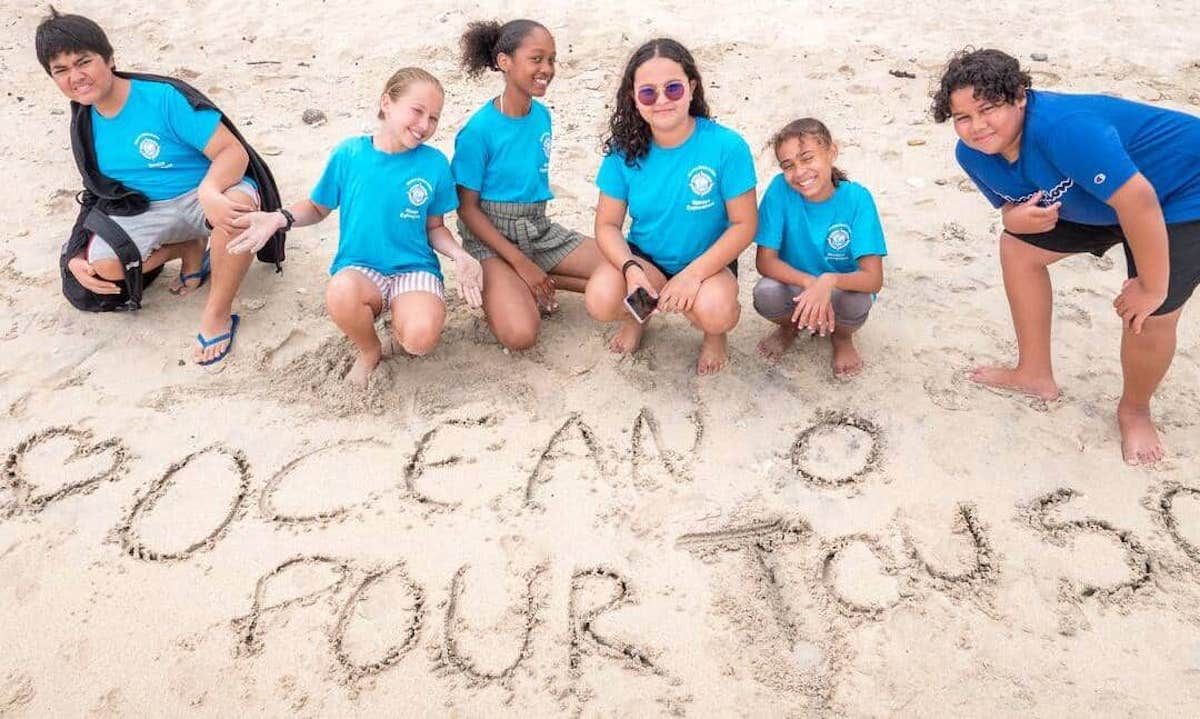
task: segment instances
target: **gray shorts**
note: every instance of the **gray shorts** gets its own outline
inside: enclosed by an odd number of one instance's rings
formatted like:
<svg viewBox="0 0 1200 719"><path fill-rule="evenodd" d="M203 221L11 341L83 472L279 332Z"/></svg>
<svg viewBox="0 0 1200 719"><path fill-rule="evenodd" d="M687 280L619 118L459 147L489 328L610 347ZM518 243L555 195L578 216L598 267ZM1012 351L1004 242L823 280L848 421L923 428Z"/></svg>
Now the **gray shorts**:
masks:
<svg viewBox="0 0 1200 719"><path fill-rule="evenodd" d="M756 311L765 318L774 321L791 318L797 303L792 299L805 291L799 286L786 284L763 276L755 285L753 291L753 304ZM859 327L866 321L873 303L873 299L870 293L857 292L834 289L831 298L836 324L848 327Z"/></svg>
<svg viewBox="0 0 1200 719"><path fill-rule="evenodd" d="M481 201L481 209L501 234L519 247L523 254L534 262L544 272L549 272L584 241L583 235L551 221L546 215L546 202L530 203L516 203ZM472 234L460 217L457 226L465 250L479 262L498 255Z"/></svg>
<svg viewBox="0 0 1200 719"><path fill-rule="evenodd" d="M382 299L382 311L387 311L393 299L397 296L404 293L421 291L433 294L444 301L444 289L442 280L432 273L425 271L406 272L392 275L385 275L369 267L354 265L349 265L344 269L355 271L364 275L375 285L380 292Z"/></svg>
<svg viewBox="0 0 1200 719"><path fill-rule="evenodd" d="M165 245L207 238L212 230L206 225L205 215L199 201L198 188L170 199L151 202L148 209L141 214L130 216L111 216L112 220L126 232L139 250L144 261L152 252ZM109 244L94 234L88 243L87 258L88 263L118 259ZM260 202L258 193L254 186L244 180L229 189L239 191L249 195L257 206Z"/></svg>

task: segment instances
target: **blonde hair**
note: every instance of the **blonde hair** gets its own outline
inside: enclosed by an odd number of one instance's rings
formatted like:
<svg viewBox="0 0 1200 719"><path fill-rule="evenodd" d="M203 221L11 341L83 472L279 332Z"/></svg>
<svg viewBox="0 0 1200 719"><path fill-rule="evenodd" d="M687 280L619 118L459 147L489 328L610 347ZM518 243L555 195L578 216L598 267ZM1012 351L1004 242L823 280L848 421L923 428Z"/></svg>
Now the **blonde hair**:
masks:
<svg viewBox="0 0 1200 719"><path fill-rule="evenodd" d="M434 85L440 91L444 93L441 83L435 76L423 69L416 67L406 67L398 70L388 79L381 96L386 95L393 101L398 100L410 86L420 83L428 83ZM381 108L377 114L379 120L385 119Z"/></svg>

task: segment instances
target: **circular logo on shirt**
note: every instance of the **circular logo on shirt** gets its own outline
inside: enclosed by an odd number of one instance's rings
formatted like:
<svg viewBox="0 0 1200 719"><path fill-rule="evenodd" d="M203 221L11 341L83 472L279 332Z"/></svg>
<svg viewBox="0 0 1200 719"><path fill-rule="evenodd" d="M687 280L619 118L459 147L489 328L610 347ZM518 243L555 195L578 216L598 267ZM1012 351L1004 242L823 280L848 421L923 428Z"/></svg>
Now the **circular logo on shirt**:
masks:
<svg viewBox="0 0 1200 719"><path fill-rule="evenodd" d="M1094 184L1099 185L1103 184L1107 179L1105 173L1097 173L1094 178Z"/></svg>
<svg viewBox="0 0 1200 719"><path fill-rule="evenodd" d="M541 146L544 153L547 158L551 157L552 141L552 136L550 132L546 132L540 137Z"/></svg>
<svg viewBox="0 0 1200 719"><path fill-rule="evenodd" d="M411 205L415 207L421 207L428 201L432 194L432 188L430 184L422 178L415 178L407 182L407 197Z"/></svg>
<svg viewBox="0 0 1200 719"><path fill-rule="evenodd" d="M689 171L689 186L692 192L699 197L703 197L709 194L715 186L716 174L711 168L704 166L698 166Z"/></svg>
<svg viewBox="0 0 1200 719"><path fill-rule="evenodd" d="M840 251L849 245L851 236L849 229L845 224L838 224L831 227L827 235L826 241L830 248Z"/></svg>
<svg viewBox="0 0 1200 719"><path fill-rule="evenodd" d="M156 160L161 151L160 138L156 134L150 133L142 133L135 139L135 145L140 155L147 160L152 161Z"/></svg>

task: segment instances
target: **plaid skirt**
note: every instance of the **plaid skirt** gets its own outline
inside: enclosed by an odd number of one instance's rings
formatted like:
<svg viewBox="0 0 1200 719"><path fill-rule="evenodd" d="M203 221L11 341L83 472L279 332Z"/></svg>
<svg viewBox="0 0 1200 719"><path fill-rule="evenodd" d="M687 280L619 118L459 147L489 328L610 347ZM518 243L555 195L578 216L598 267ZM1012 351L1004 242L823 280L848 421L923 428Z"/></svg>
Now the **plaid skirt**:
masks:
<svg viewBox="0 0 1200 719"><path fill-rule="evenodd" d="M522 203L481 201L481 209L501 234L514 244L544 272L549 272L586 239L581 233L571 230L551 221L546 214L546 202ZM472 234L460 217L456 223L465 250L478 261L499 256Z"/></svg>

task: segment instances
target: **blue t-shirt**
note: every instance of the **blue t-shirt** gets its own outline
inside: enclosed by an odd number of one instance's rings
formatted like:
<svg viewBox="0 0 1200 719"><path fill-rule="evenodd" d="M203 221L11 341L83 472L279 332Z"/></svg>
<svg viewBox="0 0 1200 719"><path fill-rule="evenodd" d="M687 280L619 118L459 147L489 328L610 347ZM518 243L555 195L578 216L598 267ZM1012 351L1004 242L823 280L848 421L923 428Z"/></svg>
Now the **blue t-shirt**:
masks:
<svg viewBox="0 0 1200 719"><path fill-rule="evenodd" d="M1029 91L1019 156L1015 163L1009 163L1001 154L989 155L973 150L960 140L955 151L959 163L995 208L1007 202L1024 203L1038 190L1043 191L1042 206L1062 201L1059 218L1087 225L1118 225L1117 213L1105 202L1139 170L1154 187L1168 224L1200 220L1200 117L1109 96Z"/></svg>
<svg viewBox="0 0 1200 719"><path fill-rule="evenodd" d="M553 198L549 183L549 163L552 140L551 116L545 106L533 99L529 113L519 119L503 115L490 100L472 116L456 136L452 170L456 184L479 193L481 201L531 203L547 201Z"/></svg>
<svg viewBox="0 0 1200 719"><path fill-rule="evenodd" d="M730 225L725 202L755 188L756 180L753 160L748 144L735 132L705 118L696 118L696 126L691 136L682 145L667 149L652 142L648 154L639 160L636 167L629 168L622 153L614 152L603 159L595 181L601 192L614 199L626 202L631 222L628 240L668 273L677 273L710 248Z"/></svg>
<svg viewBox="0 0 1200 719"><path fill-rule="evenodd" d="M426 226L427 217L440 215L457 208L458 202L447 158L438 150L424 144L404 152L387 153L377 150L370 135L349 138L336 147L310 197L314 203L331 209L340 207L338 249L330 269L331 275L350 265L365 266L386 275L425 270L442 278L438 261L429 241Z"/></svg>
<svg viewBox="0 0 1200 719"><path fill-rule="evenodd" d="M200 185L212 162L202 153L220 123L220 114L214 110L196 110L177 89L165 83L132 79L127 101L113 118L105 118L92 106L93 141L99 169L103 174L145 194L152 201L170 199L195 189Z"/></svg>
<svg viewBox="0 0 1200 719"><path fill-rule="evenodd" d="M845 179L837 185L832 196L823 202L810 202L791 187L781 172L772 180L759 206L759 221L755 240L758 245L778 251L781 259L793 268L815 276L827 273L852 273L858 269L857 261L864 256L887 256L887 250L880 220L873 198L866 187Z"/></svg>

